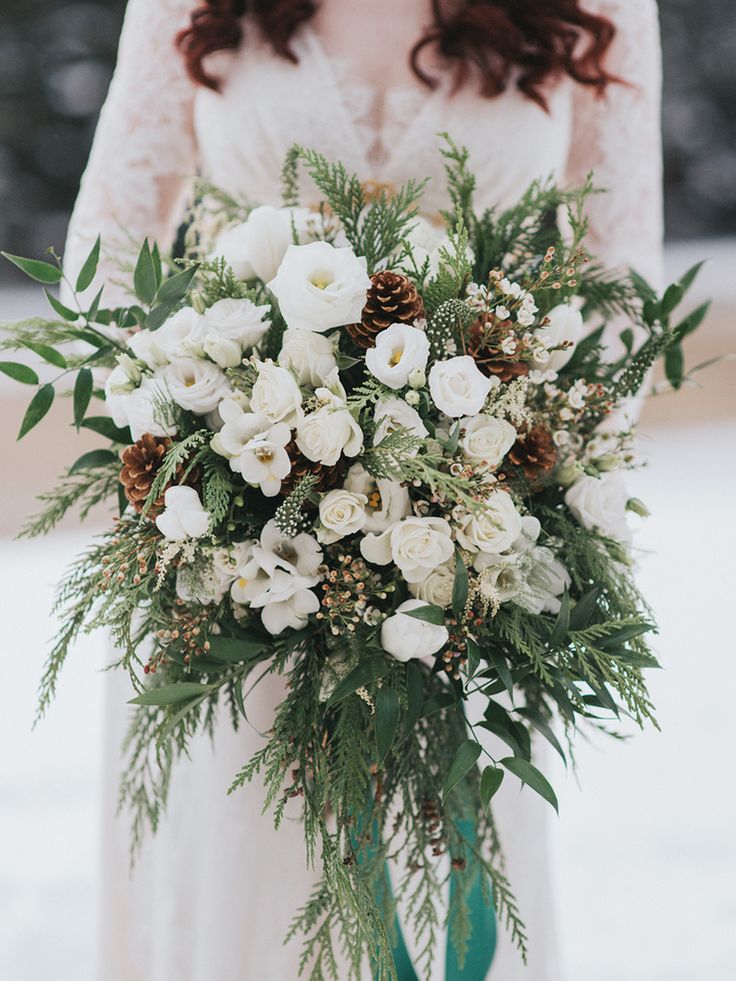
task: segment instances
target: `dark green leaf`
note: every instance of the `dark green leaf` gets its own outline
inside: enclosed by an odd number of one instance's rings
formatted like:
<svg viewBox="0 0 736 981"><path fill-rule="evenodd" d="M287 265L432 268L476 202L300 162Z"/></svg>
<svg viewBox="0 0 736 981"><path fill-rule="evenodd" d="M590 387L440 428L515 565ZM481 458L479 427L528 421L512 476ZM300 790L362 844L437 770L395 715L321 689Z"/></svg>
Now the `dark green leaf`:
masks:
<svg viewBox="0 0 736 981"><path fill-rule="evenodd" d="M570 611L569 630L581 630L586 628L590 623L595 612L600 594L599 588L593 588L582 596Z"/></svg>
<svg viewBox="0 0 736 981"><path fill-rule="evenodd" d="M78 458L69 470L70 475L86 470L108 465L119 460L116 453L110 450L102 449L98 449L87 452Z"/></svg>
<svg viewBox="0 0 736 981"><path fill-rule="evenodd" d="M561 607L550 638L549 643L550 649L554 649L564 646L569 634L571 613L570 604L570 597L566 588L561 599Z"/></svg>
<svg viewBox="0 0 736 981"><path fill-rule="evenodd" d="M378 756L378 762L382 763L388 754L393 743L398 726L400 710L398 696L395 690L383 685L376 693L375 731Z"/></svg>
<svg viewBox="0 0 736 981"><path fill-rule="evenodd" d="M657 301L649 299L643 304L643 314L645 322L650 326L651 326L660 319L660 305Z"/></svg>
<svg viewBox="0 0 736 981"><path fill-rule="evenodd" d="M413 730L420 716L422 707L424 688L424 680L421 668L414 661L409 661L406 666L406 688L408 708L405 718L405 730L409 733Z"/></svg>
<svg viewBox="0 0 736 981"><path fill-rule="evenodd" d="M691 267L679 280L679 284L684 292L690 288L702 268L708 260L702 260Z"/></svg>
<svg viewBox="0 0 736 981"><path fill-rule="evenodd" d="M438 712L455 705L459 699L453 693L449 692L445 692L432 695L423 703L421 714L421 718L426 718Z"/></svg>
<svg viewBox="0 0 736 981"><path fill-rule="evenodd" d="M79 318L79 313L67 307L58 300L48 289L44 288L44 292L49 303L53 310L63 319L69 321L75 321Z"/></svg>
<svg viewBox="0 0 736 981"><path fill-rule="evenodd" d="M405 615L414 618L418 620L436 625L445 625L445 614L441 607L431 604L426 604L425 606L412 610L403 611Z"/></svg>
<svg viewBox="0 0 736 981"><path fill-rule="evenodd" d="M523 758L527 756L523 747L512 732L505 727L491 722L483 721L479 721L477 725L495 736L507 745L515 755Z"/></svg>
<svg viewBox="0 0 736 981"><path fill-rule="evenodd" d="M679 304L683 298L685 290L681 283L672 283L666 290L661 302L661 315L666 318Z"/></svg>
<svg viewBox="0 0 736 981"><path fill-rule="evenodd" d="M336 688L329 700L329 704L334 705L360 688L368 686L385 674L387 667L385 660L379 657L372 657L358 664Z"/></svg>
<svg viewBox="0 0 736 981"><path fill-rule="evenodd" d="M531 762L515 757L501 759L499 763L516 776L553 806L559 814L558 802L554 790L540 771Z"/></svg>
<svg viewBox="0 0 736 981"><path fill-rule="evenodd" d="M86 314L86 319L90 322L95 322L97 318L100 304L104 288L104 283L103 285L95 296L89 309Z"/></svg>
<svg viewBox="0 0 736 981"><path fill-rule="evenodd" d="M81 268L78 275L76 283L76 292L80 293L86 290L91 284L96 274L99 261L101 241L99 236Z"/></svg>
<svg viewBox="0 0 736 981"><path fill-rule="evenodd" d="M79 429L83 420L91 399L93 391L93 378L92 371L88 368L84 367L79 370L74 387L73 400L73 409L75 426Z"/></svg>
<svg viewBox="0 0 736 981"><path fill-rule="evenodd" d="M508 663L503 654L495 650L491 650L489 656L492 664L496 670L503 686L511 696L513 687L513 676L509 668Z"/></svg>
<svg viewBox="0 0 736 981"><path fill-rule="evenodd" d="M53 385L49 384L45 384L38 389L30 403L23 419L17 439L20 439L28 433L47 414L53 403L55 395Z"/></svg>
<svg viewBox="0 0 736 981"><path fill-rule="evenodd" d="M167 706L181 703L190 699L199 697L214 689L216 685L204 685L192 682L180 682L175 684L168 685L146 691L131 699L127 704L132 704L148 706Z"/></svg>
<svg viewBox="0 0 736 981"><path fill-rule="evenodd" d="M117 483L117 490L118 513L121 518L128 507L128 502L123 483Z"/></svg>
<svg viewBox="0 0 736 981"><path fill-rule="evenodd" d="M699 306L680 322L675 328L675 336L681 341L696 330L701 324L709 311L711 305L711 301L707 301Z"/></svg>
<svg viewBox="0 0 736 981"><path fill-rule="evenodd" d="M25 341L23 346L30 350L48 363L56 367L64 369L68 366L65 357L59 352L50 346L29 341Z"/></svg>
<svg viewBox="0 0 736 981"><path fill-rule="evenodd" d="M116 443L128 444L133 443L129 428L118 428L108 416L96 416L86 418L81 424L82 428L88 429Z"/></svg>
<svg viewBox="0 0 736 981"><path fill-rule="evenodd" d="M236 679L233 684L232 690L236 705L243 718L247 720L247 715L244 702L243 691L243 679Z"/></svg>
<svg viewBox="0 0 736 981"><path fill-rule="evenodd" d="M664 364L666 377L672 387L677 391L681 386L684 379L685 366L683 350L679 343L678 343L666 349Z"/></svg>
<svg viewBox="0 0 736 981"><path fill-rule="evenodd" d="M461 555L460 549L457 548L455 558L455 575L452 596L452 608L456 618L459 623L463 622L464 614L468 593L468 577L466 567Z"/></svg>
<svg viewBox="0 0 736 981"><path fill-rule="evenodd" d="M646 669L661 669L659 662L652 656L647 655L625 650L619 651L614 650L609 653L613 656L634 667Z"/></svg>
<svg viewBox="0 0 736 981"><path fill-rule="evenodd" d="M266 641L258 639L248 639L232 638L219 635L214 635L209 638L210 647L209 654L216 659L230 663L238 663L258 658L268 646Z"/></svg>
<svg viewBox="0 0 736 981"><path fill-rule="evenodd" d="M479 666L480 660L480 649L478 645L473 639L469 637L466 642L466 647L468 659L467 668L468 677L473 678Z"/></svg>
<svg viewBox="0 0 736 981"><path fill-rule="evenodd" d="M155 265L147 239L141 249L134 272L134 287L136 295L144 304L149 305L153 302L157 291L157 278Z"/></svg>
<svg viewBox="0 0 736 981"><path fill-rule="evenodd" d="M58 266L46 262L19 257L2 251L2 256L8 260L21 270L32 279L38 282L50 285L54 285L60 282L62 277L62 273Z"/></svg>
<svg viewBox="0 0 736 981"><path fill-rule="evenodd" d="M184 298L195 275L197 270L196 265L179 272L164 281L158 291L156 298L157 302L174 305L181 301Z"/></svg>
<svg viewBox="0 0 736 981"><path fill-rule="evenodd" d="M527 708L520 708L516 710L518 714L524 718L552 745L562 758L563 762L567 765L566 755L557 737L547 722L539 713Z"/></svg>
<svg viewBox="0 0 736 981"><path fill-rule="evenodd" d="M443 795L445 799L451 792L464 778L475 765L482 752L481 746L473 740L465 740L458 748L448 772L444 787Z"/></svg>
<svg viewBox="0 0 736 981"><path fill-rule="evenodd" d="M149 313L145 317L143 322L145 327L149 330L154 331L160 328L170 316L174 308L172 304L161 304L153 307Z"/></svg>
<svg viewBox="0 0 736 981"><path fill-rule="evenodd" d="M604 649L618 646L632 639L654 630L654 625L650 623L641 623L639 624L629 624L613 630L597 642L600 647Z"/></svg>
<svg viewBox="0 0 736 981"><path fill-rule="evenodd" d="M26 365L19 363L0 361L0 371L15 381L25 384L37 385L39 380L37 374L33 369Z"/></svg>
<svg viewBox="0 0 736 981"><path fill-rule="evenodd" d="M480 788L480 795L483 808L487 811L490 801L501 786L504 776L504 771L494 766L490 765L485 768L481 777Z"/></svg>

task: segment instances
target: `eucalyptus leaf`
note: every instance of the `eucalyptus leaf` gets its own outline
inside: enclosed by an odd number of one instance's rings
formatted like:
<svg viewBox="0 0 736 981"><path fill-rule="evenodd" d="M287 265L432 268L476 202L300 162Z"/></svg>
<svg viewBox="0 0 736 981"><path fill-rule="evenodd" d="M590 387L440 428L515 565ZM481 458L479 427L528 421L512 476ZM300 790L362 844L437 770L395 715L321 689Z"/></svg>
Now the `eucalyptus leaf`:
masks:
<svg viewBox="0 0 736 981"><path fill-rule="evenodd" d="M91 369L83 367L78 372L74 388L73 397L73 409L75 426L79 430L83 421L93 393L93 377Z"/></svg>
<svg viewBox="0 0 736 981"><path fill-rule="evenodd" d="M197 265L178 272L163 282L158 291L156 297L157 302L167 304L175 305L184 298L197 271Z"/></svg>
<svg viewBox="0 0 736 981"><path fill-rule="evenodd" d="M62 273L59 267L43 261L29 259L13 255L6 252L0 252L0 254L32 279L40 283L50 285L54 285L60 282L62 278Z"/></svg>
<svg viewBox="0 0 736 981"><path fill-rule="evenodd" d="M445 783L443 793L445 800L452 791L465 777L475 765L482 752L481 746L475 740L465 740L458 748L449 769Z"/></svg>
<svg viewBox="0 0 736 981"><path fill-rule="evenodd" d="M146 691L129 700L128 704L148 706L164 706L173 705L205 695L209 692L216 689L217 685L204 685L193 682L179 682Z"/></svg>
<svg viewBox="0 0 736 981"><path fill-rule="evenodd" d="M33 397L27 409L23 419L17 439L21 439L25 435L40 422L50 409L53 403L55 395L55 391L53 385L49 384L44 384L37 391Z"/></svg>
<svg viewBox="0 0 736 981"><path fill-rule="evenodd" d="M71 309L62 304L48 289L44 288L44 293L48 301L54 312L65 320L71 322L76 321L79 317L79 312Z"/></svg>
<svg viewBox="0 0 736 981"><path fill-rule="evenodd" d="M56 367L63 369L67 367L66 357L51 346L34 342L24 341L23 346L39 356L43 360Z"/></svg>
<svg viewBox="0 0 736 981"><path fill-rule="evenodd" d="M23 384L37 385L39 381L37 373L33 369L26 365L20 363L0 361L0 372L14 380Z"/></svg>
<svg viewBox="0 0 736 981"><path fill-rule="evenodd" d="M385 660L379 657L372 657L361 662L339 683L329 700L328 704L334 705L360 688L366 687L385 674L387 667Z"/></svg>
<svg viewBox="0 0 736 981"><path fill-rule="evenodd" d="M554 807L555 811L559 813L559 807L556 795L551 785L540 771L530 762L518 757L505 757L498 762L512 773Z"/></svg>
<svg viewBox="0 0 736 981"><path fill-rule="evenodd" d="M556 649L564 646L569 634L571 613L570 595L566 588L561 599L561 607L550 638L549 643L550 649Z"/></svg>
<svg viewBox="0 0 736 981"><path fill-rule="evenodd" d="M79 272L76 283L76 292L80 293L85 291L92 283L97 271L100 256L101 238L98 236L91 250Z"/></svg>
<svg viewBox="0 0 736 981"><path fill-rule="evenodd" d="M69 469L69 474L72 475L82 471L108 465L118 461L118 456L114 451L103 449L97 449L88 452L79 457Z"/></svg>
<svg viewBox="0 0 736 981"><path fill-rule="evenodd" d="M132 437L129 428L121 428L116 426L112 419L106 416L92 416L85 419L81 422L81 427L88 429L106 438L115 443L128 444L132 443Z"/></svg>
<svg viewBox="0 0 736 981"><path fill-rule="evenodd" d="M209 638L210 647L209 654L216 659L230 663L238 663L258 658L267 649L268 645L266 641L257 639L247 639L233 638L220 635L214 635Z"/></svg>
<svg viewBox="0 0 736 981"><path fill-rule="evenodd" d="M516 709L517 714L528 721L554 748L567 766L567 760L566 755L557 737L546 720L537 712L525 707Z"/></svg>
<svg viewBox="0 0 736 981"><path fill-rule="evenodd" d="M483 808L487 811L490 801L499 789L504 778L504 771L497 767L490 765L483 770L480 785L480 795Z"/></svg>
<svg viewBox="0 0 736 981"><path fill-rule="evenodd" d="M398 696L395 690L383 685L376 693L375 729L378 758L378 762L382 763L388 755L395 737L399 721L400 709Z"/></svg>
<svg viewBox="0 0 736 981"><path fill-rule="evenodd" d="M428 604L416 609L403 611L404 615L411 617L418 620L436 625L445 625L445 611L440 607L432 604Z"/></svg>
<svg viewBox="0 0 736 981"><path fill-rule="evenodd" d="M134 287L136 296L146 305L151 305L156 295L158 285L156 269L148 240L145 240L138 257L134 273Z"/></svg>

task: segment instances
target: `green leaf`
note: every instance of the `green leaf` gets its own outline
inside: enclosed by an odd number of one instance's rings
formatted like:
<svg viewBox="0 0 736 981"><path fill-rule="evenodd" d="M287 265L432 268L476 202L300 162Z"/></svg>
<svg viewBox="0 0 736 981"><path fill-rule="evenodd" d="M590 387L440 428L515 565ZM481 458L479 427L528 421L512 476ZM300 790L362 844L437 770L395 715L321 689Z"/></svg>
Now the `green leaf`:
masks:
<svg viewBox="0 0 736 981"><path fill-rule="evenodd" d="M524 758L528 756L523 747L517 739L514 733L504 726L486 721L481 721L475 724L498 738L508 746L516 756Z"/></svg>
<svg viewBox="0 0 736 981"><path fill-rule="evenodd" d="M490 765L483 770L480 785L480 795L483 808L487 812L490 801L501 786L504 776L504 771L497 767Z"/></svg>
<svg viewBox="0 0 736 981"><path fill-rule="evenodd" d="M550 649L555 649L563 646L569 634L571 613L570 595L566 588L563 594L561 602L561 607L550 638L549 643Z"/></svg>
<svg viewBox="0 0 736 981"><path fill-rule="evenodd" d="M197 271L197 266L193 266L175 274L163 282L157 293L156 299L158 303L161 303L174 305L179 302L184 298Z"/></svg>
<svg viewBox="0 0 736 981"><path fill-rule="evenodd" d="M94 245L78 274L75 288L77 293L85 291L92 283L97 271L100 255L101 238L98 236Z"/></svg>
<svg viewBox="0 0 736 981"><path fill-rule="evenodd" d="M136 295L144 304L149 305L153 302L157 291L157 278L155 265L147 239L141 248L134 272L134 287Z"/></svg>
<svg viewBox="0 0 736 981"><path fill-rule="evenodd" d="M667 348L664 361L665 372L667 379L672 387L677 391L683 383L685 370L684 354L681 345L678 343Z"/></svg>
<svg viewBox="0 0 736 981"><path fill-rule="evenodd" d="M446 799L453 789L459 784L475 765L482 752L481 746L473 740L468 739L461 744L456 752L446 778L442 797Z"/></svg>
<svg viewBox="0 0 736 981"><path fill-rule="evenodd" d="M600 595L600 589L596 587L584 594L580 599L572 608L570 612L569 627L570 630L580 630L584 629L589 625L597 607L597 603Z"/></svg>
<svg viewBox="0 0 736 981"><path fill-rule="evenodd" d="M555 749L561 757L566 766L567 760L563 749L557 737L545 719L538 713L528 708L517 708L517 713L529 722Z"/></svg>
<svg viewBox="0 0 736 981"><path fill-rule="evenodd" d="M711 301L707 301L695 309L678 324L674 329L676 337L681 341L696 330L701 324L710 310L711 305Z"/></svg>
<svg viewBox="0 0 736 981"><path fill-rule="evenodd" d="M62 273L59 267L46 262L19 257L2 251L0 254L32 279L41 283L52 285L59 283L62 278Z"/></svg>
<svg viewBox="0 0 736 981"><path fill-rule="evenodd" d="M458 700L457 696L450 692L442 692L430 696L423 704L420 718L426 718L438 712L456 705Z"/></svg>
<svg viewBox="0 0 736 981"><path fill-rule="evenodd" d="M378 756L378 762L382 763L388 754L393 743L399 723L400 709L398 695L394 689L384 686L376 692L375 732Z"/></svg>
<svg viewBox="0 0 736 981"><path fill-rule="evenodd" d="M110 463L119 461L116 453L110 450L102 449L97 449L88 452L79 457L69 469L69 474L72 475L82 471L108 465Z"/></svg>
<svg viewBox="0 0 736 981"><path fill-rule="evenodd" d="M0 371L12 379L23 384L37 385L39 381L37 373L33 369L26 365L20 363L0 361Z"/></svg>
<svg viewBox="0 0 736 981"><path fill-rule="evenodd" d="M22 345L30 350L48 363L56 367L64 369L68 366L65 357L51 346L34 342L26 341Z"/></svg>
<svg viewBox="0 0 736 981"><path fill-rule="evenodd" d="M82 423L93 393L93 377L91 369L84 367L79 370L74 387L73 400L74 423L78 431Z"/></svg>
<svg viewBox="0 0 736 981"><path fill-rule="evenodd" d="M124 444L128 444L132 443L132 437L129 428L118 428L108 416L93 416L83 420L80 427L88 429L114 442Z"/></svg>
<svg viewBox="0 0 736 981"><path fill-rule="evenodd" d="M89 309L86 314L86 318L88 322L94 322L96 321L102 296L104 289L104 283L103 285L95 296Z"/></svg>
<svg viewBox="0 0 736 981"><path fill-rule="evenodd" d="M559 813L559 805L553 788L540 771L531 762L515 757L505 757L498 762L512 773L554 807L555 811Z"/></svg>
<svg viewBox="0 0 736 981"><path fill-rule="evenodd" d="M667 317L679 304L683 298L685 290L681 282L670 284L665 292L661 302L661 313L663 317Z"/></svg>
<svg viewBox="0 0 736 981"><path fill-rule="evenodd" d="M175 684L168 685L146 691L129 700L128 704L151 706L165 706L178 704L187 700L203 696L208 692L215 689L217 685L204 685L193 682L180 682Z"/></svg>
<svg viewBox="0 0 736 981"><path fill-rule="evenodd" d="M513 689L513 676L509 668L506 658L499 651L491 650L489 653L490 660L498 675L503 686L511 696Z"/></svg>
<svg viewBox="0 0 736 981"><path fill-rule="evenodd" d="M468 577L466 567L461 555L460 549L456 549L455 562L455 575L452 596L452 608L458 623L462 623L468 594Z"/></svg>
<svg viewBox="0 0 736 981"><path fill-rule="evenodd" d="M679 280L679 284L683 291L683 293L690 288L702 268L708 260L702 260L691 267Z"/></svg>
<svg viewBox="0 0 736 981"><path fill-rule="evenodd" d="M244 679L236 679L233 684L232 690L236 705L243 718L247 721L247 715L244 702L243 689L243 683Z"/></svg>
<svg viewBox="0 0 736 981"><path fill-rule="evenodd" d="M76 321L79 317L79 313L67 307L58 300L48 289L44 288L44 293L52 309L63 319L69 321Z"/></svg>
<svg viewBox="0 0 736 981"><path fill-rule="evenodd" d="M611 655L634 667L646 669L661 669L661 666L654 656L649 656L635 652L624 650L620 652L613 650Z"/></svg>
<svg viewBox="0 0 736 981"><path fill-rule="evenodd" d="M420 716L422 708L424 688L424 680L421 668L414 661L409 661L406 665L406 689L408 705L404 723L405 729L408 733L412 732Z"/></svg>
<svg viewBox="0 0 736 981"><path fill-rule="evenodd" d="M441 607L431 604L426 604L425 606L412 610L403 611L405 615L414 618L418 620L436 625L445 625L445 612Z"/></svg>
<svg viewBox="0 0 736 981"><path fill-rule="evenodd" d="M209 654L216 659L230 663L238 663L258 658L268 646L267 642L259 639L246 639L226 637L221 635L209 636L210 649Z"/></svg>
<svg viewBox="0 0 736 981"><path fill-rule="evenodd" d="M149 313L145 317L143 322L146 329L153 331L158 330L169 318L174 308L174 304L161 304L153 307Z"/></svg>
<svg viewBox="0 0 736 981"><path fill-rule="evenodd" d="M36 392L27 409L23 419L17 439L21 439L25 435L40 422L43 417L47 414L53 403L55 395L55 391L53 385L49 384L44 384Z"/></svg>
<svg viewBox="0 0 736 981"><path fill-rule="evenodd" d="M473 678L480 664L480 649L477 643L472 638L468 637L466 643L467 657L468 655L467 669L468 677Z"/></svg>
<svg viewBox="0 0 736 981"><path fill-rule="evenodd" d="M655 630L655 625L650 623L641 623L637 624L630 624L614 629L597 642L599 647L606 649L618 646L628 641L644 634Z"/></svg>
<svg viewBox="0 0 736 981"><path fill-rule="evenodd" d="M367 687L387 672L387 666L385 660L380 657L372 657L358 664L338 685L329 700L328 705L334 705L360 688Z"/></svg>

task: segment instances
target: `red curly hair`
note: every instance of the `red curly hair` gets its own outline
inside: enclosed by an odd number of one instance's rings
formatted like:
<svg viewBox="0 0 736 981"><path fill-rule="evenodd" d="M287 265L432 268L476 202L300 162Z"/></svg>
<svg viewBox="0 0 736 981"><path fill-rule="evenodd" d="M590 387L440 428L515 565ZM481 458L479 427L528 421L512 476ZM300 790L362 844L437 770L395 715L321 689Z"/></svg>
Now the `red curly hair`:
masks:
<svg viewBox="0 0 736 981"><path fill-rule="evenodd" d="M469 0L449 12L445 0L432 0L434 23L412 49L408 58L415 75L431 89L439 82L421 66L421 54L433 45L453 72L455 89L479 76L481 93L490 99L503 93L514 78L519 91L546 109L545 83L565 75L601 94L610 82L619 80L608 73L603 62L616 32L609 19L583 11L579 0ZM295 32L317 12L316 0L207 0L192 13L190 26L178 34L177 43L194 82L218 91L220 82L203 65L205 57L219 50L238 49L243 39L242 17L247 13L255 21L277 55L294 63L298 62L290 43Z"/></svg>

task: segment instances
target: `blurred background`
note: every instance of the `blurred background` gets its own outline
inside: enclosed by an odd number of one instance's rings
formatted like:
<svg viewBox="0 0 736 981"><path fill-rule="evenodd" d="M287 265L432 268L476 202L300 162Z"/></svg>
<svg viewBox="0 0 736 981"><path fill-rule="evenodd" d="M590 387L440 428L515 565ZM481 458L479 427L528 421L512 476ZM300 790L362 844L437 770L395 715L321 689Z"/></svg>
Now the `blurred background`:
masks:
<svg viewBox="0 0 736 981"><path fill-rule="evenodd" d="M647 502L653 516L642 525L641 584L652 601L662 629L657 648L666 667L652 682L663 731L638 736L632 744L580 745L578 776L552 774L563 787L560 823L553 829L566 981L732 981L736 976L736 794L732 787L733 711L736 665L730 609L736 585L736 522L733 515L733 488L736 483L736 402L733 364L723 360L678 398L656 397L646 407L641 428L650 465L634 477L633 492ZM42 726L31 734L36 681L49 634L53 583L90 534L70 523L50 539L29 543L12 540L37 492L68 464L70 436L65 407L18 446L13 439L27 395L0 378L2 486L0 580L4 628L4 705L0 717L0 977L21 981L101 981L94 972L95 913L100 830L98 793L101 779L104 638L86 638L62 679L60 699ZM114 63L123 1L3 0L0 11L0 247L17 254L40 256L51 242L61 251L67 220ZM698 258L711 258L691 300L715 298L707 324L686 351L692 365L736 349L736 11L732 0L663 0L660 4L665 58L664 118L668 272L673 279ZM0 267L0 323L39 311L39 303L4 262Z"/></svg>

